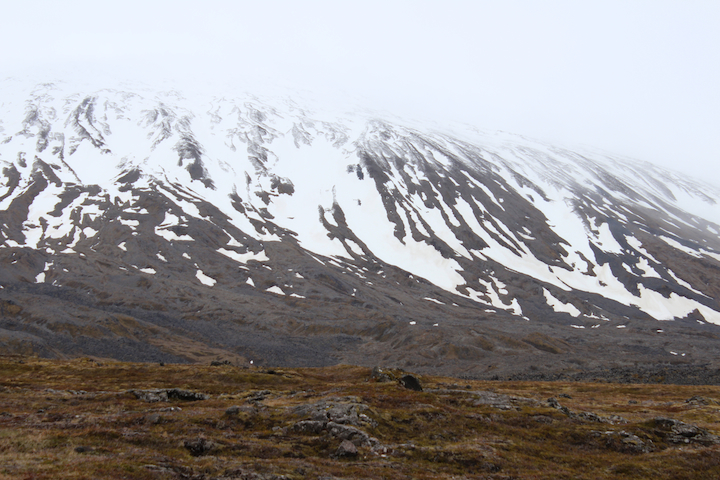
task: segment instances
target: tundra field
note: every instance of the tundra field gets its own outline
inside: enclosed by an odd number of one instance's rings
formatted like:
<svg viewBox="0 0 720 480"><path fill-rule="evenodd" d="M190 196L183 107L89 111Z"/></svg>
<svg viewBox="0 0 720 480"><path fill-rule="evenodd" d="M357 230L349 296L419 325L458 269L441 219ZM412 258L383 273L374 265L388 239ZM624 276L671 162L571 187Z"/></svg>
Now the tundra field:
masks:
<svg viewBox="0 0 720 480"><path fill-rule="evenodd" d="M618 478L711 479L720 478L719 386L582 382L479 381L433 376L420 376L394 369L341 366L318 368L240 368L221 361L207 366L196 365L124 363L92 359L50 360L21 356L1 356L0 361L0 479L305 479L451 479L614 479Z"/></svg>

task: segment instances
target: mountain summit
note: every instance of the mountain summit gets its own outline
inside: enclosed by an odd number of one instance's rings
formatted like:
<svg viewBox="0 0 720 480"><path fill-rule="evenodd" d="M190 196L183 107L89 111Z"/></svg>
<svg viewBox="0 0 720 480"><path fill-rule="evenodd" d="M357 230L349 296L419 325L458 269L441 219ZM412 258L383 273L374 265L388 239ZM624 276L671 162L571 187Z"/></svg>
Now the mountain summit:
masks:
<svg viewBox="0 0 720 480"><path fill-rule="evenodd" d="M720 318L720 205L720 189L652 165L598 153L579 153L514 136L439 132L357 114L327 115L285 99L184 97L182 93L134 89L77 90L42 83L27 95L1 99L0 116L0 344L3 350L49 356L87 355L137 361L229 361L308 366L340 363L389 364L417 370L476 376L534 370L582 369L664 362L703 364L716 361Z"/></svg>

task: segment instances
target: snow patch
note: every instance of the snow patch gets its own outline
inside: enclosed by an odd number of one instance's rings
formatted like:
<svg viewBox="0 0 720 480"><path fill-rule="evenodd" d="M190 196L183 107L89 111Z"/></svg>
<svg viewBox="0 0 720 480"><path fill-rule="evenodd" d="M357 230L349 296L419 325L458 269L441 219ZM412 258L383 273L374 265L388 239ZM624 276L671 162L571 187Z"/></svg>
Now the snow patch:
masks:
<svg viewBox="0 0 720 480"><path fill-rule="evenodd" d="M425 297L422 299L433 302L440 305L445 305L443 302L439 301L436 299L428 297Z"/></svg>
<svg viewBox="0 0 720 480"><path fill-rule="evenodd" d="M551 292L544 288L543 289L543 293L547 303L555 312L569 313L573 317L578 317L582 312L573 305L569 303L564 303L552 295Z"/></svg>
<svg viewBox="0 0 720 480"><path fill-rule="evenodd" d="M132 228L138 227L140 223L138 220L134 220L118 219L121 224L128 226Z"/></svg>
<svg viewBox="0 0 720 480"><path fill-rule="evenodd" d="M218 281L204 274L202 270L198 269L196 273L196 276L199 281L203 284L207 286L213 287L217 282Z"/></svg>
<svg viewBox="0 0 720 480"><path fill-rule="evenodd" d="M161 227L155 227L155 234L163 238L168 241L194 241L194 239L188 235L182 234L184 235L178 235L174 232L170 230L164 229L159 228Z"/></svg>
<svg viewBox="0 0 720 480"><path fill-rule="evenodd" d="M251 260L261 262L270 260L269 259L263 250L256 254L248 250L246 253L239 253L235 251L221 248L216 251L217 252L239 263L245 264Z"/></svg>

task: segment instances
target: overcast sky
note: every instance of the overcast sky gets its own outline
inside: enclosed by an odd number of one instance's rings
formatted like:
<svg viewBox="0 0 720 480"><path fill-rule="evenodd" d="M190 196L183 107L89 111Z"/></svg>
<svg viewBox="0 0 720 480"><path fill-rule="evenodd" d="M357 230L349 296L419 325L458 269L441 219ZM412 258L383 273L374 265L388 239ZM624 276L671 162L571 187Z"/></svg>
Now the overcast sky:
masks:
<svg viewBox="0 0 720 480"><path fill-rule="evenodd" d="M34 78L57 75L60 70L92 74L100 70L118 76L166 76L182 86L184 77L214 80L204 85L274 83L322 94L327 91L404 117L464 122L488 131L502 130L565 145L586 145L665 166L720 184L720 0L660 0L414 1L271 0L140 1L4 0L0 22L0 78L32 74Z"/></svg>

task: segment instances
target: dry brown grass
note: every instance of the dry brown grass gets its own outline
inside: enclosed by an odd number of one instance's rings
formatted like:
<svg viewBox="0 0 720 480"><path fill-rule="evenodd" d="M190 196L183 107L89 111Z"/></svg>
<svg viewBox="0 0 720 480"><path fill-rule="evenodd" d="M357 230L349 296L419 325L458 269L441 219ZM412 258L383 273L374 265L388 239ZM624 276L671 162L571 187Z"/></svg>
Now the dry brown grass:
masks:
<svg viewBox="0 0 720 480"><path fill-rule="evenodd" d="M84 359L53 361L17 356L0 358L0 479L241 478L241 474L282 475L294 479L342 478L603 479L626 478L685 479L720 478L720 445L672 444L652 420L657 417L669 417L716 432L720 431L720 386L623 385L604 383L481 382L422 376L425 392L410 391L393 382L380 383L370 380L370 369L346 366L317 369L277 369L272 371L221 366L132 364ZM292 425L306 418L292 412L299 406L314 404L322 400L347 401L347 396L364 405L372 423L359 427L380 442L376 448L361 444L357 458L334 458L340 440L324 431L316 434L296 432ZM211 395L207 400L148 403L138 399L129 389L182 388ZM604 417L619 415L629 422L612 425L572 417L548 405L547 398L554 397L573 412L593 412ZM601 433L626 431L655 446L647 453L629 450L619 437ZM505 407L479 402L479 391L517 397ZM203 439L212 446L195 457L184 442ZM244 407L236 416L224 413L233 404ZM267 390L262 400L254 401L252 396ZM692 396L702 396L704 401L687 402Z"/></svg>

